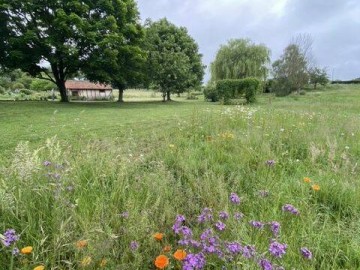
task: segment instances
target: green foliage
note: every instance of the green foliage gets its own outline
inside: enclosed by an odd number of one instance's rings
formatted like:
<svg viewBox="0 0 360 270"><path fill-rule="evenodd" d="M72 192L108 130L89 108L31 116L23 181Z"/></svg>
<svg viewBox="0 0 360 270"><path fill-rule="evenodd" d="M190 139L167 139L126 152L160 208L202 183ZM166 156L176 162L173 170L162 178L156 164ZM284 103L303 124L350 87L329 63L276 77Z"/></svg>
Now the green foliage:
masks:
<svg viewBox="0 0 360 270"><path fill-rule="evenodd" d="M208 84L204 89L204 93L205 99L212 102L216 102L219 101L219 95L215 85L213 84Z"/></svg>
<svg viewBox="0 0 360 270"><path fill-rule="evenodd" d="M321 69L316 67L310 69L309 72L310 83L313 84L315 90L317 86L319 84L324 86L329 83L329 80L327 72L325 68Z"/></svg>
<svg viewBox="0 0 360 270"><path fill-rule="evenodd" d="M146 35L145 42L145 49L148 55L147 62L147 72L148 84L153 84L163 93L164 101L166 96L170 101L170 94L183 92L190 88L200 86L204 73L204 68L201 62L202 55L198 53L198 46L192 37L188 33L186 28L182 27L178 27L171 23L166 19L162 19L156 22L147 21L145 28Z"/></svg>
<svg viewBox="0 0 360 270"><path fill-rule="evenodd" d="M30 88L31 90L38 91L49 91L53 89L56 89L56 85L53 82L40 79L34 79L31 83Z"/></svg>
<svg viewBox="0 0 360 270"><path fill-rule="evenodd" d="M294 91L298 92L308 83L307 61L304 55L301 51L298 46L294 44L290 44L290 45L286 47L284 52L280 59L274 62L272 66L273 66L274 79L276 81L274 85L274 92L279 96L284 96L289 94Z"/></svg>
<svg viewBox="0 0 360 270"><path fill-rule="evenodd" d="M222 45L217 53L215 60L211 64L211 80L214 81L226 79L243 79L249 77L255 77L263 81L267 76L268 70L267 65L270 61L270 51L264 44L257 45L246 39L235 39L229 41L227 45Z"/></svg>
<svg viewBox="0 0 360 270"><path fill-rule="evenodd" d="M53 0L45 1L0 0L0 50L0 64L10 69L19 68L33 76L37 76L51 80L57 85L63 102L68 100L64 82L82 69L89 80L107 81L109 70L103 70L105 63L112 67L118 67L119 53L127 58L129 54L124 52L132 49L132 44L137 38L137 34L140 27L136 4L134 0L119 0L115 1L91 0L78 1L74 0L64 1ZM52 76L46 67L37 65L44 60L50 64ZM111 71L119 75L116 69ZM93 74L103 74L97 76L93 78ZM127 60L120 57L123 61Z"/></svg>
<svg viewBox="0 0 360 270"><path fill-rule="evenodd" d="M24 85L22 83L16 82L12 84L11 87L12 90L19 90L24 88Z"/></svg>
<svg viewBox="0 0 360 270"><path fill-rule="evenodd" d="M26 89L19 89L19 92L24 94L26 95L30 95L34 92L32 90Z"/></svg>
<svg viewBox="0 0 360 270"><path fill-rule="evenodd" d="M255 102L257 93L260 85L260 81L255 78L245 78L247 79L235 80L228 79L226 80L220 80L216 82L216 91L219 99L223 100L225 104L231 99L238 98L244 96L247 102L251 103Z"/></svg>

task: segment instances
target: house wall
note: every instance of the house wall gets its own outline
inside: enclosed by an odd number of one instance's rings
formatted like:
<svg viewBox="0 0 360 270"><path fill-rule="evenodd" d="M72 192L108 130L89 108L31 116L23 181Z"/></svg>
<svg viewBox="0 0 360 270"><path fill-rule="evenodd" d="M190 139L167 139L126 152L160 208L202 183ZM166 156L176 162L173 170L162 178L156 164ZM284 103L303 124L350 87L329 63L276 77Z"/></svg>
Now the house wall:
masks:
<svg viewBox="0 0 360 270"><path fill-rule="evenodd" d="M78 95L80 98L83 97L87 100L98 100L105 99L110 97L112 93L112 90L105 90L104 92L100 92L100 90L78 90ZM74 96L73 93L75 91L69 91L69 96Z"/></svg>

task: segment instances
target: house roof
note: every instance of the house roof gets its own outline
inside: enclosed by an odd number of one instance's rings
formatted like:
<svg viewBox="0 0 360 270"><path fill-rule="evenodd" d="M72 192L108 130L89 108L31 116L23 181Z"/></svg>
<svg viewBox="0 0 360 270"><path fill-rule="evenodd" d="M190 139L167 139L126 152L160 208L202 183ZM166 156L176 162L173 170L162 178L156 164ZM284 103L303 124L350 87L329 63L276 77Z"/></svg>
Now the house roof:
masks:
<svg viewBox="0 0 360 270"><path fill-rule="evenodd" d="M112 87L109 85L100 84L94 83L87 81L81 81L69 80L65 82L65 86L67 90L75 91L76 90L112 90Z"/></svg>

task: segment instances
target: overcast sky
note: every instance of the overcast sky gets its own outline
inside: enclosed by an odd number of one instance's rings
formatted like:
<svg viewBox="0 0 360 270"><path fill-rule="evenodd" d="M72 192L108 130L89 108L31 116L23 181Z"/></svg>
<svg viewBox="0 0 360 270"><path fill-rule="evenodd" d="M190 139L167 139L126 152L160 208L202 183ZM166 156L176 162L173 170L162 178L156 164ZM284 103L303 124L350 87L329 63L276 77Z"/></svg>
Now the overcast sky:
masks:
<svg viewBox="0 0 360 270"><path fill-rule="evenodd" d="M272 55L272 60L276 60L293 37L301 33L309 33L313 39L313 54L319 67L327 67L330 78L346 80L360 77L360 0L138 0L138 5L142 20L149 18L155 20L166 17L173 23L179 26L185 26L199 45L200 51L203 55L203 62L208 66L213 60L221 44L225 44L230 38L248 38L257 43L263 43L271 49Z"/></svg>

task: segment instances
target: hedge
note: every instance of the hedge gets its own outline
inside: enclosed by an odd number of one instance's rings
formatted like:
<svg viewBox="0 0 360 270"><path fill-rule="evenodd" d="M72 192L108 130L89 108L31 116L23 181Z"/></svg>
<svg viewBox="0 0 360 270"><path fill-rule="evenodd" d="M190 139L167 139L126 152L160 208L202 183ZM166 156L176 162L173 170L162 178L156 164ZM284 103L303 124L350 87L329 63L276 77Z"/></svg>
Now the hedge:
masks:
<svg viewBox="0 0 360 270"><path fill-rule="evenodd" d="M247 78L243 79L231 80L233 79L220 80L216 82L216 91L218 95L219 99L223 99L224 103L227 103L230 99L239 98L244 96L247 102L251 103L255 101L257 92L260 85L260 81L255 78Z"/></svg>

